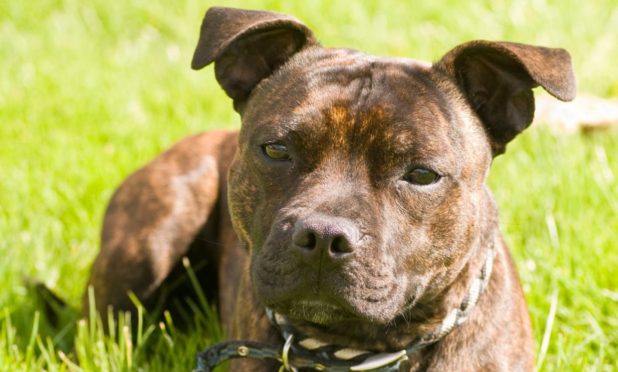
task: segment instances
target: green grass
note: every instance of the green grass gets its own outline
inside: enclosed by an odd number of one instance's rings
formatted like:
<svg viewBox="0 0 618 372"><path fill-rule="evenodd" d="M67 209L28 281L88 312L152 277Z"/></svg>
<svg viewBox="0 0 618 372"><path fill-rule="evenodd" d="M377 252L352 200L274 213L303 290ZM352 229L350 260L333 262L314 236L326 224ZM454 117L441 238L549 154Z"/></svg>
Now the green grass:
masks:
<svg viewBox="0 0 618 372"><path fill-rule="evenodd" d="M193 304L196 333L178 333L170 319L160 325L121 318L108 338L97 323L75 322L73 311L64 313L65 329L53 329L44 317L33 292L24 285L23 276L42 280L77 308L98 243L98 233L105 204L121 179L177 140L190 133L215 128L236 126L239 121L212 76L212 66L197 74L188 68L203 13L212 1L179 0L174 2L46 0L30 1L0 0L0 258L0 371L28 370L189 370L193 365L195 351L217 336L206 306ZM592 135L558 135L541 128L532 128L512 144L506 154L495 161L490 181L501 209L503 231L516 257L532 316L541 371L618 371L618 242L618 133L609 131ZM618 96L618 3L614 0L583 2L578 0L480 1L368 1L364 2L294 1L225 1L230 6L271 9L296 15L310 26L325 45L354 47L376 54L434 60L456 44L473 38L502 39L567 48L573 55L580 90L604 96ZM128 335L132 330L141 335L133 342Z"/></svg>

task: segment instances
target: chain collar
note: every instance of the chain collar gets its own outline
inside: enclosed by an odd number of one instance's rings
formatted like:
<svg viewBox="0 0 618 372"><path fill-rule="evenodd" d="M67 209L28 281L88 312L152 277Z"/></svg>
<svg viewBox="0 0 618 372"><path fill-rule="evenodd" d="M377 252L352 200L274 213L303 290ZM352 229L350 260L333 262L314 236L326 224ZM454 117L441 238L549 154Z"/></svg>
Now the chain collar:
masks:
<svg viewBox="0 0 618 372"><path fill-rule="evenodd" d="M496 253L493 243L488 251L482 268L478 276L474 278L465 297L459 306L451 310L438 326L432 331L414 340L404 349L393 352L378 353L367 350L353 349L329 344L316 339L299 334L285 317L267 308L266 313L270 320L279 330L285 342L283 347L280 351L263 344L250 341L232 341L222 342L211 347L197 355L198 367L194 372L209 372L217 365L229 359L240 358L250 358L278 360L281 364L280 371L297 371L303 369L338 372L359 371L390 372L398 371L409 356L428 346L437 342L466 321L478 301L481 294L489 282Z"/></svg>

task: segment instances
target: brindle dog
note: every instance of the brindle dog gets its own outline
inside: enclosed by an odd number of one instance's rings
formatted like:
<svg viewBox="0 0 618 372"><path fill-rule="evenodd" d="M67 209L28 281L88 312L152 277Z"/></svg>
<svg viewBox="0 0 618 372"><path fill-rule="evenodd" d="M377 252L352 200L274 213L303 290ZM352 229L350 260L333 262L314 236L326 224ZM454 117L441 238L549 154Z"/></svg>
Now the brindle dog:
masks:
<svg viewBox="0 0 618 372"><path fill-rule="evenodd" d="M129 177L113 196L104 220L101 251L94 264L89 284L95 289L97 310L104 311L109 304L118 310L133 308L126 292L133 291L148 307L159 300L167 283L176 277L181 258L188 255L195 266L206 265L198 274L210 299L216 302L227 337L282 345L283 338L265 315L265 307L282 316L294 330L321 342L377 352L399 350L439 327L474 294L474 281L493 266L479 289L475 307L436 341L407 357L410 370L455 371L499 370L503 371L532 370L534 356L529 317L516 270L499 230L496 205L485 182L492 159L503 152L508 142L531 124L534 112L533 88L540 86L559 100L572 100L576 90L569 54L564 50L504 42L474 41L455 47L433 65L409 59L375 57L355 50L323 48L304 24L292 17L271 12L213 8L206 13L192 64L195 70L214 62L216 79L231 98L243 121L239 132L210 132L187 138ZM233 366L233 370L275 370L278 364L244 359Z"/></svg>

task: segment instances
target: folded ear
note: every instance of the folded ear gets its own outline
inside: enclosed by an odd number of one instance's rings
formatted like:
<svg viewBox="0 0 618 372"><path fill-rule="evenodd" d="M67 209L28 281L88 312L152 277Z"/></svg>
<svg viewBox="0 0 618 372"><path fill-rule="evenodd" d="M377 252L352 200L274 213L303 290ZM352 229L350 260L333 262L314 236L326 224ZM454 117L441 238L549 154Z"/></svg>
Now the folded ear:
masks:
<svg viewBox="0 0 618 372"><path fill-rule="evenodd" d="M192 61L192 68L198 70L215 61L215 75L221 86L234 101L234 105L237 111L241 110L245 100L260 81L270 75L294 54L308 44L318 44L311 31L302 23L293 17L272 12L243 10L219 7L213 7L207 11L202 24L199 40Z"/></svg>
<svg viewBox="0 0 618 372"><path fill-rule="evenodd" d="M540 85L553 96L563 101L570 101L575 97L576 87L570 56L566 50L549 48L506 42L495 42L479 40L463 44L448 52L435 66L453 78L484 125L489 136L494 156L503 153L508 142L530 125L533 119L535 106L532 89Z"/></svg>

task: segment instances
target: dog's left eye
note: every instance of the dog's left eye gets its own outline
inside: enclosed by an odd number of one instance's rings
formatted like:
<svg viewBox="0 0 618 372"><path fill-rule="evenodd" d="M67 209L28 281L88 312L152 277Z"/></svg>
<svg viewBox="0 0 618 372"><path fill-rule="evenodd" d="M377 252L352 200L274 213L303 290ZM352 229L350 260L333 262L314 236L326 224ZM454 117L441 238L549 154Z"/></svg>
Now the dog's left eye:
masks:
<svg viewBox="0 0 618 372"><path fill-rule="evenodd" d="M404 180L413 184L418 185L429 185L437 182L441 179L440 175L433 171L432 170L420 167L418 167L413 169L404 176Z"/></svg>
<svg viewBox="0 0 618 372"><path fill-rule="evenodd" d="M288 150L286 146L282 144L272 143L262 145L263 153L269 158L275 160L290 160L290 156Z"/></svg>

